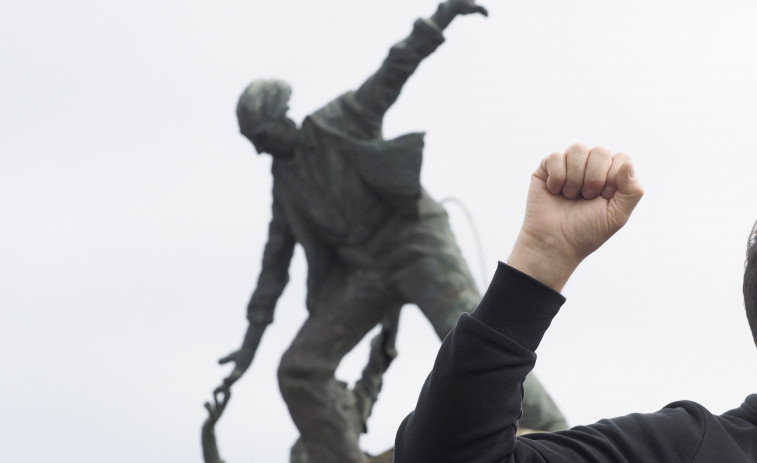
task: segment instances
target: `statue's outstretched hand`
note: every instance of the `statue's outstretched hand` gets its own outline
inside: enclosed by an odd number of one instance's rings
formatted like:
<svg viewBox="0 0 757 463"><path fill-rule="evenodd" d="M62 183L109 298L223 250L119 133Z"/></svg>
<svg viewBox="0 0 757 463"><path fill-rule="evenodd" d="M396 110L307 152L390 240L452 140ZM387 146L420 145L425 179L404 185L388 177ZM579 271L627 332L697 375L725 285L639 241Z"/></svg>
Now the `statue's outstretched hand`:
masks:
<svg viewBox="0 0 757 463"><path fill-rule="evenodd" d="M642 185L635 176L630 157L620 152L614 156L605 148L599 147L590 149L577 143L563 153L553 153L543 160L532 177L528 195L525 218L508 263L559 291L583 259L597 249L625 224L643 195Z"/></svg>
<svg viewBox="0 0 757 463"><path fill-rule="evenodd" d="M235 366L231 373L223 380L223 384L217 388L215 392L218 393L225 389L228 390L247 370L251 364L254 356L254 351L244 346L243 347L218 360L221 365L234 361Z"/></svg>
<svg viewBox="0 0 757 463"><path fill-rule="evenodd" d="M245 335L242 345L239 349L220 359L218 363L222 365L227 363L234 362L234 368L230 374L224 379L222 385L216 389L216 393L229 388L247 371L252 362L262 337L267 325L261 324L251 323Z"/></svg>
<svg viewBox="0 0 757 463"><path fill-rule="evenodd" d="M475 0L445 0L440 3L435 13L429 18L430 22L434 25L441 31L447 28L453 19L459 15L466 15L478 13L488 17L488 12L486 8L476 4Z"/></svg>
<svg viewBox="0 0 757 463"><path fill-rule="evenodd" d="M461 15L475 14L476 13L488 16L488 12L486 8L480 5L476 4L475 0L448 0L448 1L457 13Z"/></svg>

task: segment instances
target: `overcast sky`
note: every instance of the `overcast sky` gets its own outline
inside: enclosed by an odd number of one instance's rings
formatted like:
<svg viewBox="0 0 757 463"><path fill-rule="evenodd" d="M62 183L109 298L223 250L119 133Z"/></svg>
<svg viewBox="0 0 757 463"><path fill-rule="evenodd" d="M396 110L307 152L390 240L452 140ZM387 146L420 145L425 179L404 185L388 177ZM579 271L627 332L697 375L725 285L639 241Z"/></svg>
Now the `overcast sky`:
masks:
<svg viewBox="0 0 757 463"><path fill-rule="evenodd" d="M258 156L238 132L234 109L241 90L255 77L280 77L292 83L291 115L298 121L337 95L360 84L380 63L390 46L408 33L415 18L433 13L434 0L142 1L131 2L6 0L0 6L0 221L0 455L13 462L201 462L199 431L206 414L202 404L229 370L215 361L238 346L246 328L245 307L258 274L270 213L270 157ZM693 399L718 413L738 406L757 386L757 354L748 330L740 294L745 243L757 211L757 3L744 0L499 0L486 3L491 17L459 17L446 32L447 42L418 69L384 122L386 137L427 130L423 183L435 198L456 198L471 212L484 251L477 252L474 228L459 205L448 203L453 228L477 279L484 288L499 260L506 260L521 220L529 176L543 156L578 141L632 154L647 193L627 227L585 262L563 292L568 300L541 345L536 371L573 425L636 411L654 411L676 399ZM291 280L249 372L234 388L235 394L217 430L221 455L229 462L285 462L297 434L278 391L274 370L304 318L306 262L298 249L291 270ZM408 305L403 312L396 359L362 445L376 454L392 446L396 426L412 409L440 342L416 308ZM368 355L364 343L340 366L339 377L354 382Z"/></svg>

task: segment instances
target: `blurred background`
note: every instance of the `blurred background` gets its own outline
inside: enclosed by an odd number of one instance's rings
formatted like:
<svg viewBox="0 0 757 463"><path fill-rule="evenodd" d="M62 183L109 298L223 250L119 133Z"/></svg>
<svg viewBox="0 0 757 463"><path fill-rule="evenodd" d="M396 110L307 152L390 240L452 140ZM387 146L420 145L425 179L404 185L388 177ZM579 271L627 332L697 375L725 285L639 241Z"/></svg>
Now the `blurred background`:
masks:
<svg viewBox="0 0 757 463"><path fill-rule="evenodd" d="M347 89L355 88L378 67L391 45L409 33L413 21L436 10L435 0L230 1L165 0L132 2L5 0L0 6L0 430L0 456L13 462L201 462L200 427L207 414L202 405L229 370L215 362L239 345L246 327L245 308L258 274L270 213L270 156L256 156L249 142L239 135L234 111L239 93L254 78L279 77L292 83L291 115L298 121ZM446 32L447 42L418 69L385 120L385 137L427 130L423 183L435 198L456 198L470 211L475 227L457 203L448 203L452 226L482 290L512 245L521 220L529 177L542 157L578 141L632 154L647 193L628 226L581 267L564 291L568 300L540 347L536 372L573 425L636 411L654 411L677 399L692 399L719 413L735 407L757 388L757 354L742 310L741 281L745 244L757 212L757 4L744 0L531 0L486 2L491 17L459 17ZM249 372L234 388L234 396L216 431L226 461L286 462L297 433L279 394L274 370L305 316L305 258L298 248L291 269L291 280ZM396 359L362 442L366 450L378 453L392 446L396 427L413 406L440 342L416 307L403 310ZM364 342L340 365L339 377L354 382L368 355Z"/></svg>

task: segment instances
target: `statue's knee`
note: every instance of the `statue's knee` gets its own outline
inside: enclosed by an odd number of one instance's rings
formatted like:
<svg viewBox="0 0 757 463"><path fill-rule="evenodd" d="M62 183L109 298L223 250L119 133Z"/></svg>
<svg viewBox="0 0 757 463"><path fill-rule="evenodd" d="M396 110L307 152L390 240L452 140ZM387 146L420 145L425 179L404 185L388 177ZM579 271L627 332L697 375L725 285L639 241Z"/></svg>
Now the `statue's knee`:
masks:
<svg viewBox="0 0 757 463"><path fill-rule="evenodd" d="M308 395L316 386L320 382L328 378L328 373L321 368L319 361L306 353L288 351L282 356L277 373L280 389L286 401L287 397Z"/></svg>
<svg viewBox="0 0 757 463"><path fill-rule="evenodd" d="M306 377L307 373L301 361L298 361L297 356L285 351L285 353L281 359L277 372L278 380L281 385L286 385L292 383L297 379Z"/></svg>

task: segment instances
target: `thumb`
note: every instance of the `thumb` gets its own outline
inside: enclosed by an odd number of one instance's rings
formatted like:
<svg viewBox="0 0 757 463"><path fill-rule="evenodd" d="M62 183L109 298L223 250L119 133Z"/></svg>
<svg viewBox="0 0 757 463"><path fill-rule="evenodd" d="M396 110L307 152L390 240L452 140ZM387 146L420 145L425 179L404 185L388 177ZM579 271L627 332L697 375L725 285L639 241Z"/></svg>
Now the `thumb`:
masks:
<svg viewBox="0 0 757 463"><path fill-rule="evenodd" d="M644 193L640 180L636 177L632 161L628 160L621 165L616 178L617 190L613 198L620 210L628 217L641 199Z"/></svg>
<svg viewBox="0 0 757 463"><path fill-rule="evenodd" d="M235 359L236 355L235 356L236 352L234 352L218 360L218 363L222 365L227 363L230 362Z"/></svg>

